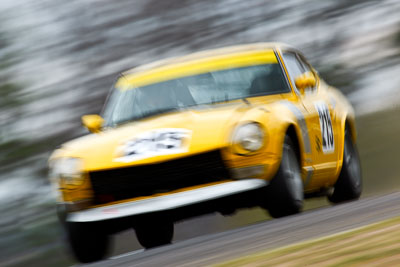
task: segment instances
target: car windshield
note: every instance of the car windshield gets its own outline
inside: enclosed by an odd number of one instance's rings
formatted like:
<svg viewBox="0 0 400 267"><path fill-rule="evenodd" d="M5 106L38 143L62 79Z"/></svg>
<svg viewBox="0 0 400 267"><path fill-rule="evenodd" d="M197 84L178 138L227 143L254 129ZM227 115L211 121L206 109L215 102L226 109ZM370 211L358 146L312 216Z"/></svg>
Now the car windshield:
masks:
<svg viewBox="0 0 400 267"><path fill-rule="evenodd" d="M104 109L103 116L106 122L106 126L113 126L130 121L137 120L147 117L163 113L187 108L199 105L206 105L255 96L285 93L290 92L278 63L267 64L220 70L188 76L147 85L141 87L121 88L116 88L111 95Z"/></svg>

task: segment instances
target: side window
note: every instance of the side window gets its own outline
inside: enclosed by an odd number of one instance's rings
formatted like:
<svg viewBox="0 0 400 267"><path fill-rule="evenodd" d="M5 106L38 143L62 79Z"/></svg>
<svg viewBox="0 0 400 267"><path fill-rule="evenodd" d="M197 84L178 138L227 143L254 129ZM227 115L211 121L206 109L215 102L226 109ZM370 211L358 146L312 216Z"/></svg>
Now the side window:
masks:
<svg viewBox="0 0 400 267"><path fill-rule="evenodd" d="M295 78L302 74L306 71L301 63L298 59L295 53L283 53L283 58L288 72L291 80L291 82L296 91L298 92L298 90L295 85Z"/></svg>

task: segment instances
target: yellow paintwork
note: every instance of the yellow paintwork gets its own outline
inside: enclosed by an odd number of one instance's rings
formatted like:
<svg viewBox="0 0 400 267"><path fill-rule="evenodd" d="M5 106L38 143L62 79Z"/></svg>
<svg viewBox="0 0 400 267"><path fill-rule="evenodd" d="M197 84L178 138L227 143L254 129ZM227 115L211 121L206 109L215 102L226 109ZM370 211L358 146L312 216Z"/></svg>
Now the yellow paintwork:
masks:
<svg viewBox="0 0 400 267"><path fill-rule="evenodd" d="M86 115L82 116L82 124L90 131L96 133L100 131L103 125L104 121L104 119L100 116L96 114L92 114L90 115Z"/></svg>
<svg viewBox="0 0 400 267"><path fill-rule="evenodd" d="M201 108L160 115L128 123L115 128L107 128L95 134L90 134L63 144L51 157L50 161L65 157L74 157L82 159L85 173L92 171L160 162L217 149L221 149L223 157L228 168L235 168L261 165L265 165L265 173L258 178L271 180L279 167L284 137L289 126L294 127L299 142L305 192L311 192L334 184L339 174L342 163L344 132L345 122L349 124L355 141L353 109L343 95L337 90L327 85L318 76L314 70L316 88L312 93L296 93L293 85L288 78L291 89L291 93L247 98L248 102L236 100L214 105L210 108ZM123 90L170 79L215 70L268 63L278 64L283 61L281 51L292 49L280 44L262 43L225 48L203 52L183 57L165 60L142 66L126 72L116 85L119 90ZM179 154L161 155L142 159L127 163L114 161L119 146L125 142L144 132L162 128L181 128L191 130L192 133L187 151ZM232 149L231 138L235 127L246 122L258 122L264 130L266 138L263 149L245 156L235 154ZM315 103L322 101L329 107L334 136L334 152L325 154L318 150L316 140L321 140L320 122L316 113ZM92 198L90 180L86 179L82 185L77 187L60 186L60 202L72 202ZM306 129L302 129L299 116L287 106L294 106L304 118ZM307 150L305 134L308 134L310 154ZM206 185L180 189L182 191L207 186ZM290 75L282 62L287 77ZM134 201L144 197L122 201Z"/></svg>
<svg viewBox="0 0 400 267"><path fill-rule="evenodd" d="M161 82L167 80L203 73L209 71L216 71L224 69L270 63L277 63L276 57L273 51L258 51L254 52L241 52L233 57L230 55L215 56L212 58L201 59L175 64L172 66L165 66L143 72L128 74L124 77L127 79L120 79L115 86L123 90L135 86L137 87L147 85L151 83Z"/></svg>
<svg viewBox="0 0 400 267"><path fill-rule="evenodd" d="M295 83L296 86L303 95L305 89L309 87L314 87L316 84L316 80L314 74L311 72L307 72L303 74L296 78Z"/></svg>

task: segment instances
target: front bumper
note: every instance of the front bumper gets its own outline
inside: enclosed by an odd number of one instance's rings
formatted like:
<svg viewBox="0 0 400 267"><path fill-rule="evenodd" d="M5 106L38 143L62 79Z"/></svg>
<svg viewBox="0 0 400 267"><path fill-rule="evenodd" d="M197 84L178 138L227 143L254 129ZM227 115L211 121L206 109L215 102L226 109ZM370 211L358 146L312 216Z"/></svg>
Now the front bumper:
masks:
<svg viewBox="0 0 400 267"><path fill-rule="evenodd" d="M65 219L69 222L91 222L102 221L138 215L169 210L207 201L224 197L260 188L268 185L268 181L257 179L247 179L245 180L235 181L214 185L192 190L141 200L95 208L86 210L68 213Z"/></svg>

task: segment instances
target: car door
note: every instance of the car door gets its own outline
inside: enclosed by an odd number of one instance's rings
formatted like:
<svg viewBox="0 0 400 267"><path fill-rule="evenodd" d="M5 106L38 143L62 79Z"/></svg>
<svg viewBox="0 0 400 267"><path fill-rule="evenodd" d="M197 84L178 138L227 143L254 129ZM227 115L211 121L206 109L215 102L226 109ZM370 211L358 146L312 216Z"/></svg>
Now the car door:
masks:
<svg viewBox="0 0 400 267"><path fill-rule="evenodd" d="M312 70L309 64L304 61L296 52L284 52L282 55L289 77L290 82L295 92L299 97L299 101L303 107L302 110L306 122L308 134L310 139L311 153L310 158L313 169L312 180L308 181L307 187L323 187L329 177L335 174L337 167L337 132L333 128L331 108L325 98L318 81L318 76L314 73L317 82L315 88L308 88L302 94L295 84L295 80L299 75Z"/></svg>

